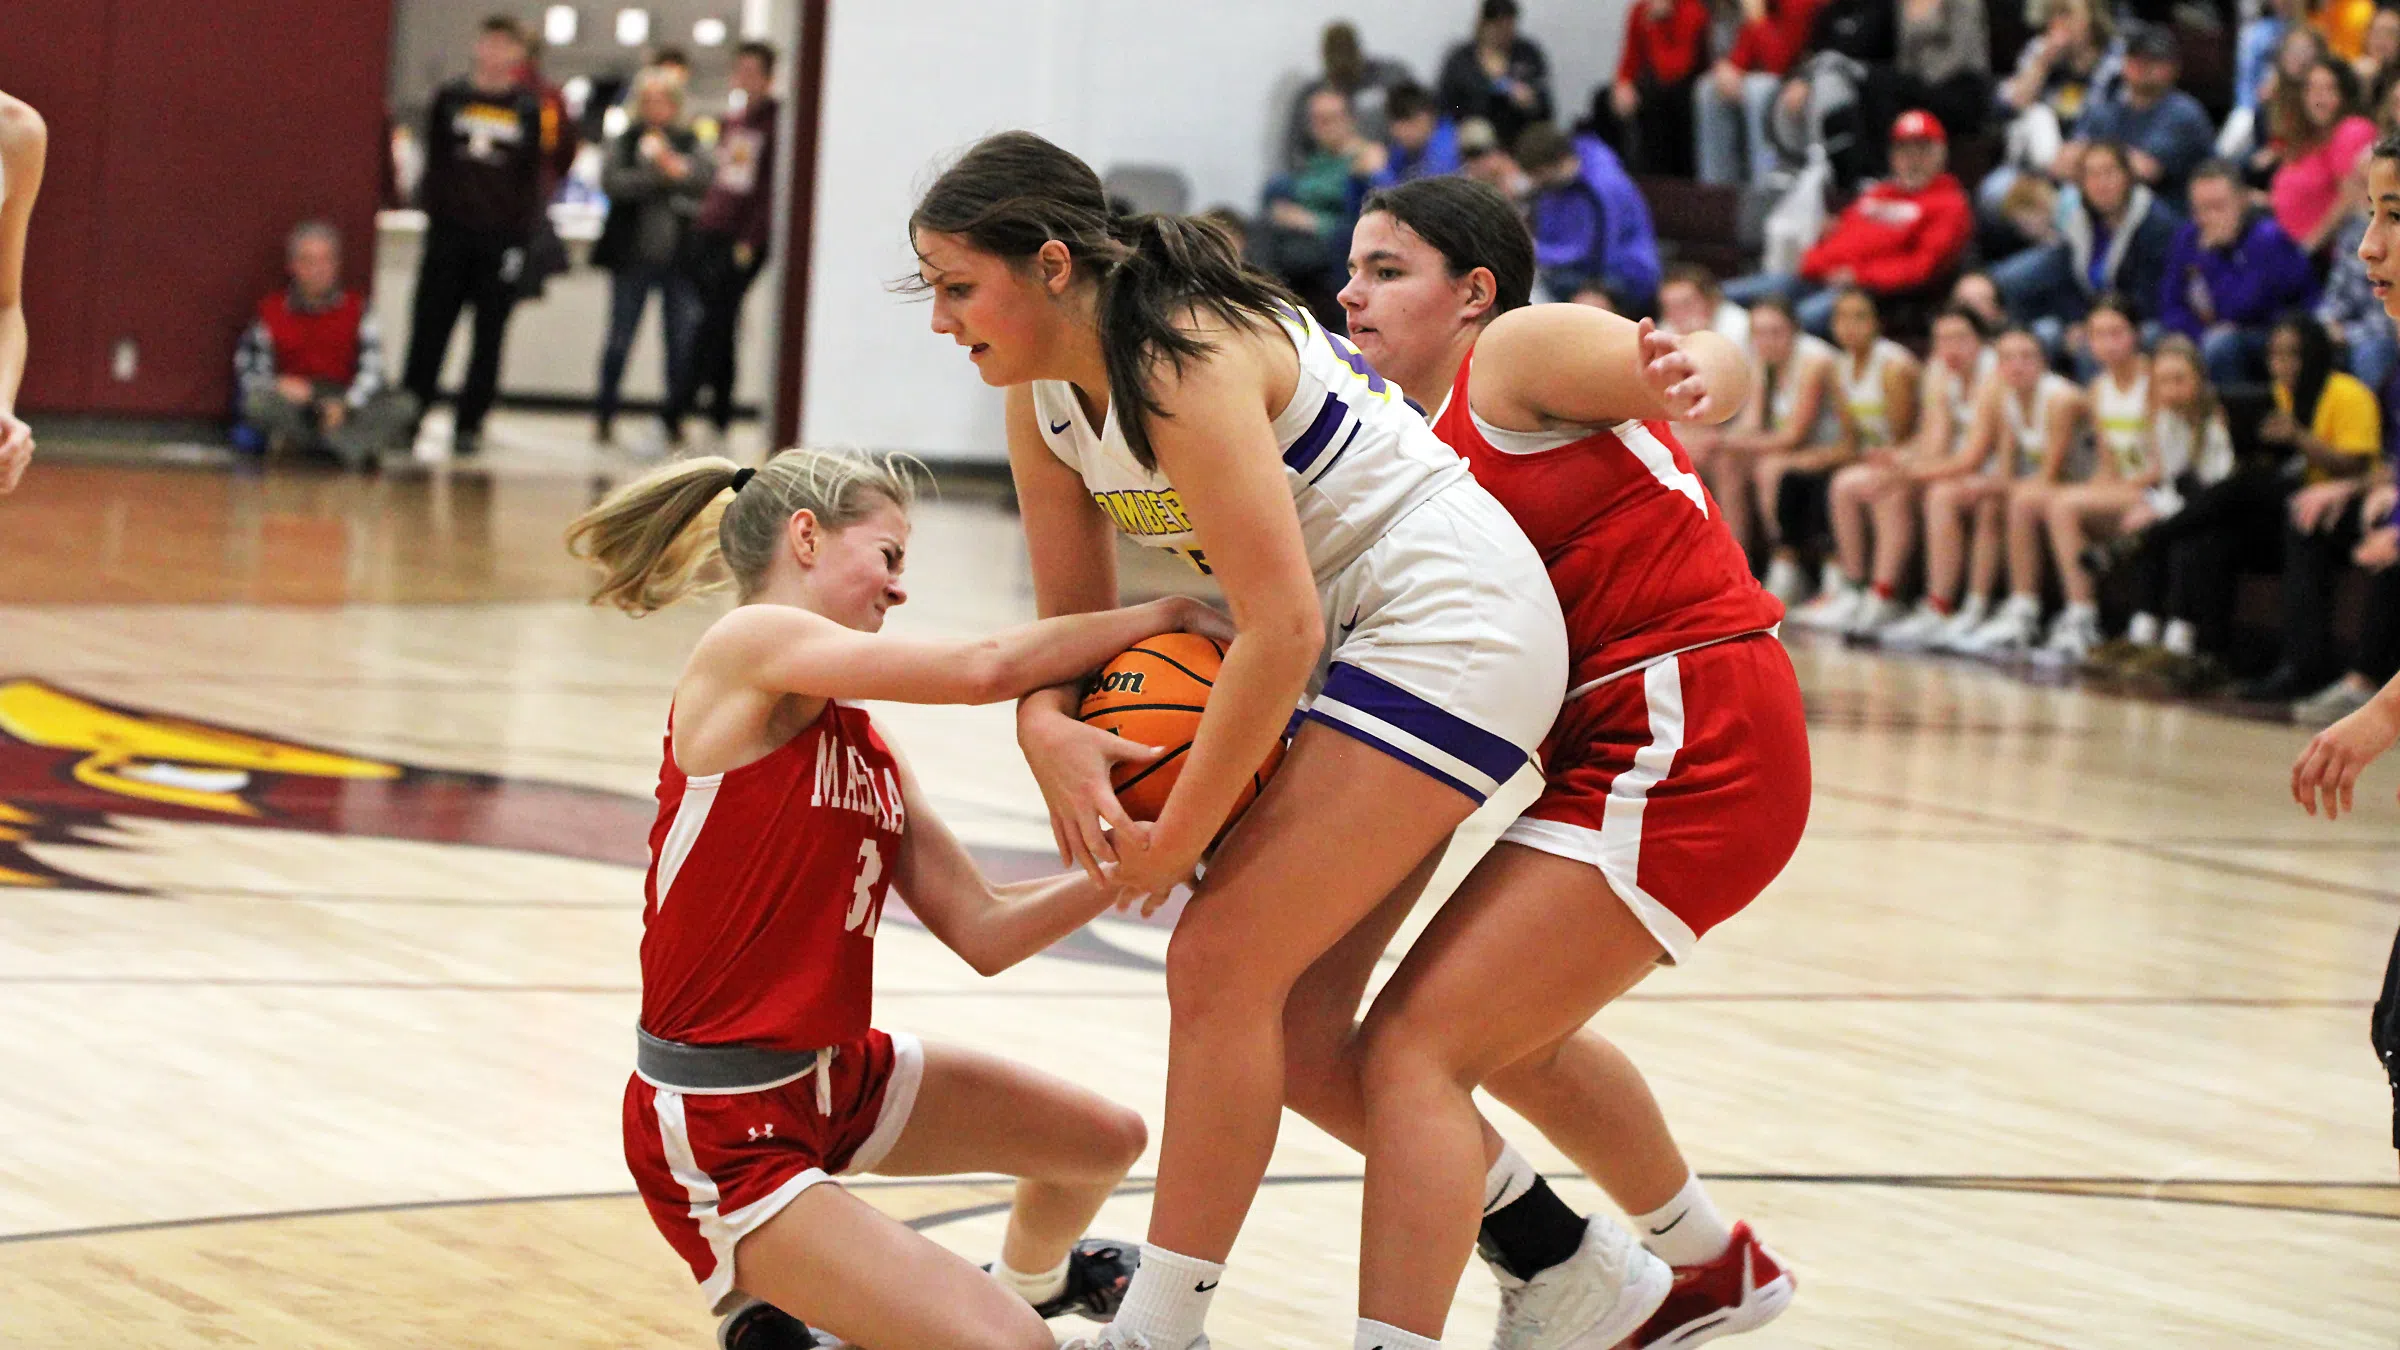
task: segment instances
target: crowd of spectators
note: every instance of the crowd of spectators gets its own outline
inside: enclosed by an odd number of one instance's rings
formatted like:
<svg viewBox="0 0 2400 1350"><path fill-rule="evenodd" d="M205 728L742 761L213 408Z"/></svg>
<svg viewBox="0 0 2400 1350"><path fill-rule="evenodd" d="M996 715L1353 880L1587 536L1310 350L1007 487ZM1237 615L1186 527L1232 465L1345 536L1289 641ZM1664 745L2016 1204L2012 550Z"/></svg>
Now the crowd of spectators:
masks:
<svg viewBox="0 0 2400 1350"><path fill-rule="evenodd" d="M2365 0L2242 0L2242 11L2131 0L1962 0L1633 0L1618 67L1583 100L1549 88L1549 58L1509 0L1487 0L1429 89L1341 23L1326 32L1323 72L1294 108L1292 159L1269 187L1255 253L1331 320L1356 206L1377 184L1463 171L1515 195L1537 239L1540 298L1602 304L1682 331L1712 327L1746 346L1759 373L1756 403L1726 428L1684 428L1684 443L1793 622L1896 649L1933 649L2091 672L2167 693L2228 692L2328 721L2358 705L2400 665L2400 535L2381 427L2400 412L2400 346L2358 259L2369 146L2400 128L2400 10ZM1651 208L1674 179L1722 191L1723 240L1659 239ZM1677 250L1739 238L1756 261L1724 281Z"/></svg>
<svg viewBox="0 0 2400 1350"><path fill-rule="evenodd" d="M412 442L421 413L437 400L453 330L471 309L472 338L463 382L455 397L451 453L474 455L495 396L510 315L571 262L548 214L578 157L578 126L560 89L544 78L532 40L514 19L496 15L478 27L470 72L437 90L422 130L423 169L414 194L425 225L401 381L386 388L376 325L359 295L339 288L339 236L322 222L305 224L288 241L289 286L263 300L237 351L237 442L272 452L325 453L356 469ZM770 93L777 53L764 42L744 42L732 59L732 98L723 118L697 124L688 114L689 61L668 48L625 84L624 127L594 147L607 215L587 261L610 275L609 321L601 344L594 402L596 440L613 444L625 365L651 295L660 299L664 362L659 448L682 445L686 416L700 409L722 436L732 420L737 322L746 293L766 263L771 230L777 106Z"/></svg>

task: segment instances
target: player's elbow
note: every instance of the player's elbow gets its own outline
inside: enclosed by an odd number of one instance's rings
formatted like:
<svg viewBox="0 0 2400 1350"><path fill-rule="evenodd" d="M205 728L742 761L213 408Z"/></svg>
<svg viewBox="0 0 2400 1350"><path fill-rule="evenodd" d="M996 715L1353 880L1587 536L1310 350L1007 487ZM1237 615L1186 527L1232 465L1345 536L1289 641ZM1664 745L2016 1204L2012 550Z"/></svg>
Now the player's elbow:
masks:
<svg viewBox="0 0 2400 1350"><path fill-rule="evenodd" d="M1304 679L1322 652L1325 640L1325 622L1322 614L1312 605L1304 609L1298 606L1280 607L1266 615L1244 616L1236 642L1254 644L1254 650L1263 650L1279 673L1291 669L1299 669Z"/></svg>

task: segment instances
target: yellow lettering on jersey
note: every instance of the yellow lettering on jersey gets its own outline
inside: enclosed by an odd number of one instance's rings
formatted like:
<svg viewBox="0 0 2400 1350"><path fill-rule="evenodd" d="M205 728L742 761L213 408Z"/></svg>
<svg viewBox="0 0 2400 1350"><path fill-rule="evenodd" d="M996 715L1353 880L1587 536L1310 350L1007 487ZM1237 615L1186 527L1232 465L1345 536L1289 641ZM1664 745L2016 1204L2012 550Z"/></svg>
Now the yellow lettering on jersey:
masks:
<svg viewBox="0 0 2400 1350"><path fill-rule="evenodd" d="M1123 532L1138 537L1151 537L1190 532L1193 525L1173 490L1129 489L1092 493L1093 500Z"/></svg>

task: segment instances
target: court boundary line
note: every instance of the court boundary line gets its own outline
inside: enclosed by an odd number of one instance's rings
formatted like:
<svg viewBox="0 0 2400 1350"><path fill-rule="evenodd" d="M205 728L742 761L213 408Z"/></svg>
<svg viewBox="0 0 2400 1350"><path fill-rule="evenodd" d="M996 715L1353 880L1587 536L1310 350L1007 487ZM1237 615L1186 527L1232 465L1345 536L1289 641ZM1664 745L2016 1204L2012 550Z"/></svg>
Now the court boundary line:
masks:
<svg viewBox="0 0 2400 1350"><path fill-rule="evenodd" d="M2073 1186L2140 1187L2250 1187L2265 1190L2339 1190L2400 1191L2400 1183L2333 1180L2194 1178L2163 1179L2120 1176L2016 1176L2000 1174L1810 1173L1703 1172L1694 1175L1710 1183L1841 1186L2016 1194L2060 1199L2142 1201L2369 1219L2400 1223L2400 1215L2297 1205L2253 1204L2223 1198L2045 1188ZM0 1235L0 1247L208 1227L514 1205L531 1205L639 1198L631 1188L514 1196L488 1196L215 1215ZM871 1191L1010 1184L1015 1179L995 1174L967 1174L936 1178L863 1178L839 1182L848 1190ZM937 1212L904 1221L918 1230L1008 1210L1013 1199ZM1272 1174L1261 1181L1264 1187L1363 1183L1363 1173ZM1130 1177L1112 1193L1111 1199L1152 1193L1155 1177ZM1587 1181L1578 1171L1542 1172L1546 1181Z"/></svg>

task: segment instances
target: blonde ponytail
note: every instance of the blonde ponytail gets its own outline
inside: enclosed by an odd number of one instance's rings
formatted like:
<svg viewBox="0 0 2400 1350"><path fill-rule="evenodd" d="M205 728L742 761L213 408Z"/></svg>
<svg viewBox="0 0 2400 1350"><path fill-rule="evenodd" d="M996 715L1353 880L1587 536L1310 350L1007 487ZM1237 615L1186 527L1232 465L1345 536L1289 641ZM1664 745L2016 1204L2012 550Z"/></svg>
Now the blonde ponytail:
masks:
<svg viewBox="0 0 2400 1350"><path fill-rule="evenodd" d="M613 605L637 617L731 582L745 601L756 592L782 543L788 522L798 511L809 510L825 530L844 529L886 502L905 510L913 503L924 468L912 458L898 455L870 457L794 448L776 454L754 474L721 457L698 458L670 464L620 488L568 526L568 551L597 565L605 573L590 602Z"/></svg>

